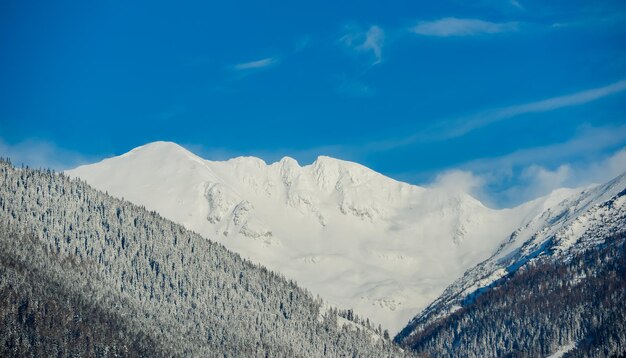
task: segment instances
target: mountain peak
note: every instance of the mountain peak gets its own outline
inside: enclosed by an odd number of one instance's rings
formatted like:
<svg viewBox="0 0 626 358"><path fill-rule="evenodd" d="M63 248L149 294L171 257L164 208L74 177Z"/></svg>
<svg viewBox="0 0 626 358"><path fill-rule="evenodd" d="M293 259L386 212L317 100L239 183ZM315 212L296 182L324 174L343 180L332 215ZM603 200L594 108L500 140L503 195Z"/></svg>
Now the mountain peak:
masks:
<svg viewBox="0 0 626 358"><path fill-rule="evenodd" d="M155 141L138 147L123 155L119 156L120 159L129 156L135 156L137 160L145 161L160 165L159 163L172 162L180 165L185 162L193 162L195 167L196 165L205 166L209 161L199 156L182 146L174 142L166 141ZM255 157L242 157L244 156L231 159L225 162L234 162L238 166L251 166L243 163L252 163L252 166L261 167L265 165L264 161Z"/></svg>
<svg viewBox="0 0 626 358"><path fill-rule="evenodd" d="M332 164L336 165L341 164L350 164L355 165L357 164L349 161L347 161L327 156L321 155L316 158L316 160L311 164L314 165L327 165Z"/></svg>
<svg viewBox="0 0 626 358"><path fill-rule="evenodd" d="M189 152L188 150L178 144L174 142L168 141L154 141L141 146L135 148L125 154L136 152L143 152L147 151L154 152L165 152L180 151Z"/></svg>
<svg viewBox="0 0 626 358"><path fill-rule="evenodd" d="M132 158L146 160L168 161L173 160L190 159L196 161L202 159L177 143L169 141L155 141L135 148L119 156L118 158Z"/></svg>
<svg viewBox="0 0 626 358"><path fill-rule="evenodd" d="M329 171L338 172L342 172L349 173L352 175L366 175L374 173L379 174L371 169L355 162L335 158L321 155L310 165L314 170L318 171L331 172Z"/></svg>
<svg viewBox="0 0 626 358"><path fill-rule="evenodd" d="M257 157L251 156L240 156L227 160L227 162L232 163L237 167L246 167L263 168L267 166L267 163L262 159Z"/></svg>
<svg viewBox="0 0 626 358"><path fill-rule="evenodd" d="M287 156L284 156L279 162L281 166L291 166L298 167L300 166L297 160L291 157Z"/></svg>
<svg viewBox="0 0 626 358"><path fill-rule="evenodd" d="M239 157L224 161L203 160L173 142L154 142L135 149L124 156L113 158L68 172L111 194L128 199L223 244L246 257L275 269L285 272L308 288L342 307L351 307L393 330L400 329L405 322L466 269L483 260L520 224L516 217L475 205L464 197L440 190L436 191L396 181L360 164L320 155L312 164L300 166L294 158L286 157L269 165L257 157ZM403 275L406 271L419 272L419 281ZM438 263L446 261L463 263L441 267ZM351 272L346 280L335 280L345 272ZM420 282L429 281L428 288Z"/></svg>

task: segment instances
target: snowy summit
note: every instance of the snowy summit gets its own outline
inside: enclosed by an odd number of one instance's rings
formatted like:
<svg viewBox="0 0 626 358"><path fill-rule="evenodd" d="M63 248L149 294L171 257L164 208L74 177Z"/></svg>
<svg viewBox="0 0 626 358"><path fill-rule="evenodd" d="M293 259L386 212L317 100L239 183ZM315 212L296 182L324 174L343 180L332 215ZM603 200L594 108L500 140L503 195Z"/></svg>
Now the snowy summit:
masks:
<svg viewBox="0 0 626 358"><path fill-rule="evenodd" d="M294 159L286 157L270 165L255 157L240 157L225 161L207 161L172 142L155 142L134 149L125 154L71 170L67 174L81 178L97 188L139 204L218 242L252 260L278 271L340 308L350 308L395 333L467 269L486 259L511 232L542 210L545 198L511 209L496 210L488 208L467 194L414 186L391 179L358 164L322 156L310 165L300 166Z"/></svg>

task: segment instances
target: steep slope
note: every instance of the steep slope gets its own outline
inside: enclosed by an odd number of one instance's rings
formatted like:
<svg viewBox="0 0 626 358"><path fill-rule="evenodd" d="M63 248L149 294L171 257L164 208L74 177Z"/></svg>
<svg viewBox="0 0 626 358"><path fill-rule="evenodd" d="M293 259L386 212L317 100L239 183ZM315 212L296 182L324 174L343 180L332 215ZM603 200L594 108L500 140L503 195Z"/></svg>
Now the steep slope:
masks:
<svg viewBox="0 0 626 358"><path fill-rule="evenodd" d="M381 339L371 328L348 321L334 311L323 309L323 302L283 277L241 258L223 247L151 212L93 189L84 183L53 172L15 168L0 160L0 322L0 356L189 356L224 357L399 356L404 355L391 342Z"/></svg>
<svg viewBox="0 0 626 358"><path fill-rule="evenodd" d="M207 161L173 143L156 142L135 149L123 155L68 171L69 175L82 178L95 187L144 206L209 238L216 240L245 257L279 271L339 307L348 307L393 331L399 330L413 316L439 295L443 289L466 270L488 257L509 233L543 210L544 200L507 210L491 210L465 193L423 188L395 181L358 164L320 156L312 165L302 166L289 157L268 165L258 158L242 157L223 162Z"/></svg>
<svg viewBox="0 0 626 358"><path fill-rule="evenodd" d="M582 356L623 352L626 347L623 320L614 321L616 316L623 317L626 312L621 308L625 297L624 240L626 233L626 173L606 184L584 190L553 206L513 233L490 258L470 270L453 284L433 303L412 321L396 338L398 342L436 355L465 356L497 356L518 351L533 352L537 355L550 353L555 347L576 341L580 347L570 353ZM471 344L463 328L470 323L484 327L498 343L497 351L493 342L490 351L485 344ZM597 344L601 341L596 335L597 330L614 332L619 335L610 343ZM530 331L544 333L541 339L533 336ZM539 320L547 312L554 312L553 316ZM456 344L441 344L442 340ZM603 348L594 353L591 348ZM526 319L535 319L530 324Z"/></svg>
<svg viewBox="0 0 626 358"><path fill-rule="evenodd" d="M626 273L626 255L624 243L626 235L622 234L604 237L606 244L592 247L585 251L572 253L568 260L554 260L548 257L541 257L526 265L506 279L475 297L453 313L429 324L404 339L403 343L422 355L438 357L547 357L552 355L560 357L620 357L626 354Z"/></svg>
<svg viewBox="0 0 626 358"><path fill-rule="evenodd" d="M0 227L0 328L0 354L4 357L16 356L20 357L73 356L157 356L172 352L141 330L132 329L132 324L125 315L121 315L114 311L104 309L84 295L92 294L92 289L82 293L72 286L73 280L66 280L67 271L80 271L44 250L40 241L32 235L15 232L3 223Z"/></svg>

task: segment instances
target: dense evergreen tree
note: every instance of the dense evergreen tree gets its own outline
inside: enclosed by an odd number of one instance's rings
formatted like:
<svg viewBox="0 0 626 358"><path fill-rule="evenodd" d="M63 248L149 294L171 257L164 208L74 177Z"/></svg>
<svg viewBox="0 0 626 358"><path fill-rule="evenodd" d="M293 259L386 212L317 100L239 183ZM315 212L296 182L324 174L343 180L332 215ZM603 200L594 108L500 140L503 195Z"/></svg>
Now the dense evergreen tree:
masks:
<svg viewBox="0 0 626 358"><path fill-rule="evenodd" d="M83 182L49 171L13 168L7 161L0 161L0 336L0 356L183 356L256 357L385 357L406 355L391 342L380 337L367 321L322 308L322 301L281 276L241 258L228 250L151 212L93 189ZM346 319L359 322L343 325L338 322Z"/></svg>

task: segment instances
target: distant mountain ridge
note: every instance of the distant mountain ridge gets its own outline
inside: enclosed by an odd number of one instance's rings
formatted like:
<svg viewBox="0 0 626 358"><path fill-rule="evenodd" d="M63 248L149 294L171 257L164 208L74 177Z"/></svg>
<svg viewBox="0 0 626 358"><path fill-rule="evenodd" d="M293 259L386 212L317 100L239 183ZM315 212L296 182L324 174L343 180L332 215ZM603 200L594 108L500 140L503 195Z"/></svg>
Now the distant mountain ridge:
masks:
<svg viewBox="0 0 626 358"><path fill-rule="evenodd" d="M358 164L321 156L312 165L302 166L289 157L268 165L259 158L241 157L222 162L204 160L176 144L169 142L155 142L134 149L123 155L67 171L70 176L80 177L97 188L139 204L218 242L252 260L279 271L339 307L350 308L393 331L401 329L408 320L434 300L445 288L468 269L489 257L516 228L527 224L554 202L574 192L562 191L512 209L493 210L463 192L421 187L395 181Z"/></svg>
<svg viewBox="0 0 626 358"><path fill-rule="evenodd" d="M623 248L626 235L626 172L608 183L584 190L552 206L513 233L495 252L491 257L468 271L446 289L442 295L412 320L395 339L399 342L423 352L440 356L495 356L515 353L530 356L551 353L555 346L568 346L572 356L605 356L626 354L626 328L623 324L626 312L623 308L623 301L626 296L626 255ZM469 343L471 338L463 335L463 325L484 325L499 343L482 344ZM542 310L559 316L541 320ZM544 340L533 338L532 331L545 333ZM514 305L520 317L507 317ZM526 297L525 301L513 303L517 297ZM459 342L454 346L445 345L444 341ZM515 330L524 334L516 339ZM498 307L509 307L508 312ZM558 280L561 284L546 280Z"/></svg>

